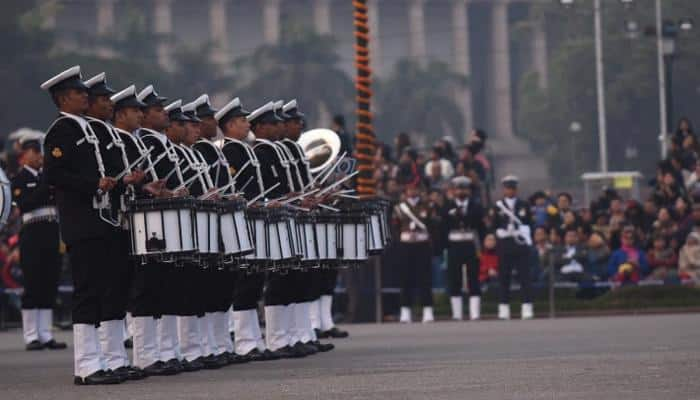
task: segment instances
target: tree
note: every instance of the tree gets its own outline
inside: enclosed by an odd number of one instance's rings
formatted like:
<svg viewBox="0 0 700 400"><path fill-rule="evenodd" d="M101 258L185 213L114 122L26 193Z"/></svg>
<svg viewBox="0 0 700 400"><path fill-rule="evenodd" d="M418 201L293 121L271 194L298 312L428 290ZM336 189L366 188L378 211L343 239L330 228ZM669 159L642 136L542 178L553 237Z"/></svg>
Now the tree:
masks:
<svg viewBox="0 0 700 400"><path fill-rule="evenodd" d="M444 135L443 127L445 126L453 133L464 131L464 122L461 111L451 95L456 87L465 87L468 83L467 78L451 71L449 65L441 62L433 62L424 67L409 60L401 60L396 65L392 75L384 82L380 81L377 85L377 105L376 130L377 136L385 140L400 131L413 132L424 135L428 140L438 138Z"/></svg>
<svg viewBox="0 0 700 400"><path fill-rule="evenodd" d="M335 112L348 112L352 110L354 87L348 75L337 66L339 58L335 50L336 41L331 36L319 35L307 30L291 28L285 29L278 45L263 45L251 55L240 59L236 62L236 80L232 85L235 93L243 99L248 108L252 108L271 100L297 98L300 104L300 108L308 113L312 123L317 116L315 112L320 104Z"/></svg>
<svg viewBox="0 0 700 400"><path fill-rule="evenodd" d="M546 92L537 87L535 73L525 74L518 84L517 119L519 134L533 143L533 148L547 159L557 184L576 182L581 172L598 170L598 139L592 15L586 11L591 9L590 4L581 5L576 13L551 3L538 6L539 15L547 22L550 47L550 85ZM649 0L637 0L635 9L626 10L616 2L603 2L604 44L609 162L610 170L637 169L650 174L655 166L654 160L659 158L658 130L659 124L656 55L655 41L642 35L635 39L628 38L623 30L625 20L634 19L644 26L654 22L654 3ZM689 38L679 38L680 55L676 63L674 83L676 118L684 114L700 118L695 107L700 78L695 71L700 67L700 44ZM700 3L672 0L663 2L665 17L676 21L682 16L699 15ZM569 125L575 121L580 122L583 128L579 134L569 132ZM524 34L515 38L516 46L528 46Z"/></svg>

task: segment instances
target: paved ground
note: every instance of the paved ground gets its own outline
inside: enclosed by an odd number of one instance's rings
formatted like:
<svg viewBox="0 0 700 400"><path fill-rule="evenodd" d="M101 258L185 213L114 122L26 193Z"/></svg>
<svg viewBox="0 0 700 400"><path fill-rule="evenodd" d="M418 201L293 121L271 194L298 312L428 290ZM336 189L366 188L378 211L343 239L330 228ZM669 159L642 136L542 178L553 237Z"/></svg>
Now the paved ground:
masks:
<svg viewBox="0 0 700 400"><path fill-rule="evenodd" d="M71 351L29 353L19 350L21 340L17 331L0 333L0 399L257 399L568 399L664 399L700 399L700 314L680 315L595 318L499 322L415 324L408 326L391 324L349 326L353 338L337 342L338 350L311 358L232 366L221 370L154 378L112 387L76 387L72 385ZM61 333L60 339L69 339L68 335Z"/></svg>

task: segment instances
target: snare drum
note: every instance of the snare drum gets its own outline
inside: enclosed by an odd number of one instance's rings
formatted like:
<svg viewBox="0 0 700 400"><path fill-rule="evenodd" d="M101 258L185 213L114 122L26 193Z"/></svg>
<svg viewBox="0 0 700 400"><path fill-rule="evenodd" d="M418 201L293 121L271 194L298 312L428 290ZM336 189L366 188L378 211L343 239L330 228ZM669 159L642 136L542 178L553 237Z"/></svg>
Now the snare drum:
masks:
<svg viewBox="0 0 700 400"><path fill-rule="evenodd" d="M370 255L376 255L382 253L384 249L388 244L388 238L389 236L387 231L386 216L387 209L386 202L380 199L371 199L367 200L360 200L361 208L369 217L368 232L368 250Z"/></svg>
<svg viewBox="0 0 700 400"><path fill-rule="evenodd" d="M197 251L197 235L195 235L193 211L195 207L195 201L191 198L175 198L173 199L144 199L129 201L128 206L128 215L130 224L131 248L131 255L140 259L143 264L149 261L167 262L184 261L191 259Z"/></svg>
<svg viewBox="0 0 700 400"><path fill-rule="evenodd" d="M283 208L274 208L260 207L248 209L247 213L249 225L253 236L255 251L245 258L255 267L266 269L277 269L291 267L298 262L291 225L291 215Z"/></svg>
<svg viewBox="0 0 700 400"><path fill-rule="evenodd" d="M367 238L368 234L369 216L361 203L354 203L350 208L344 208L342 212L338 213L339 220L338 229L338 253L340 262L343 266L360 264L369 258Z"/></svg>
<svg viewBox="0 0 700 400"><path fill-rule="evenodd" d="M328 267L337 266L338 262L338 226L339 220L338 213L326 210L319 210L316 215L314 228L315 232L318 252L318 258L322 266Z"/></svg>
<svg viewBox="0 0 700 400"><path fill-rule="evenodd" d="M223 249L224 259L224 263L232 263L236 258L251 254L254 250L253 241L246 218L246 201L242 199L224 201L219 203L219 219L220 237Z"/></svg>
<svg viewBox="0 0 700 400"><path fill-rule="evenodd" d="M320 258L319 251L316 228L317 222L317 213L311 212L307 213L298 213L296 221L299 233L301 246L302 250L301 263L302 268L312 268L320 266Z"/></svg>
<svg viewBox="0 0 700 400"><path fill-rule="evenodd" d="M198 200L195 204L195 228L198 247L198 258L202 266L206 266L219 256L219 208L217 202L211 201L204 201Z"/></svg>

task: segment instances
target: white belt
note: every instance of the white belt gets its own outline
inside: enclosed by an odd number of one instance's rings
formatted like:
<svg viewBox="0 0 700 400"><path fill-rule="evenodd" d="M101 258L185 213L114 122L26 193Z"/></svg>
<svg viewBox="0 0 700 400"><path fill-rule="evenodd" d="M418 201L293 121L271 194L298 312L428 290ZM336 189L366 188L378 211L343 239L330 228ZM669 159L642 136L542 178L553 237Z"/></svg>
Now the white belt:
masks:
<svg viewBox="0 0 700 400"><path fill-rule="evenodd" d="M58 215L56 207L50 206L42 207L26 213L22 214L22 223L25 224L44 221L54 221L58 219Z"/></svg>
<svg viewBox="0 0 700 400"><path fill-rule="evenodd" d="M451 242L470 242L475 240L475 236L474 232L468 231L462 231L456 230L454 231L450 231L448 235L448 240Z"/></svg>
<svg viewBox="0 0 700 400"><path fill-rule="evenodd" d="M401 232L400 237L400 242L424 242L429 240L429 233L422 231L404 231L406 232Z"/></svg>

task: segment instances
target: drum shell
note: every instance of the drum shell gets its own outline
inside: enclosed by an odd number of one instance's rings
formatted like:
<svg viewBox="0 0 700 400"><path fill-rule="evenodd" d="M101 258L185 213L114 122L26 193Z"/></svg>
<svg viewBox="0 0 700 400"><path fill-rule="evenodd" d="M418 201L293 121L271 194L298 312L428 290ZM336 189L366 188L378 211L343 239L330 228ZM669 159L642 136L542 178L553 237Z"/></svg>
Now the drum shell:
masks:
<svg viewBox="0 0 700 400"><path fill-rule="evenodd" d="M197 252L197 236L194 230L194 215L195 201L191 198L177 198L175 199L141 199L128 202L127 208L130 224L130 232L132 248L131 255L136 257L168 262L191 259Z"/></svg>

